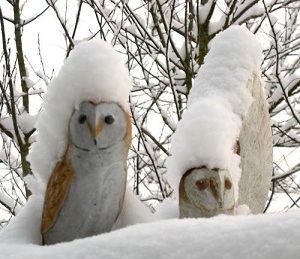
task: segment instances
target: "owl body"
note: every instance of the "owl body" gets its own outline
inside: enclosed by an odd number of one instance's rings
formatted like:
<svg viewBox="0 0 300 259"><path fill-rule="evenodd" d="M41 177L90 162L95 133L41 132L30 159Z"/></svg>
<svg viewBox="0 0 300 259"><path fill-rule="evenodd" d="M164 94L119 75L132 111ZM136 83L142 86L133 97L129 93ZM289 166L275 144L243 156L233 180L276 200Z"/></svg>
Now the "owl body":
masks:
<svg viewBox="0 0 300 259"><path fill-rule="evenodd" d="M255 75L253 75L248 81L247 87L251 93L253 98L253 101L247 115L243 118L243 122L239 140L240 144L240 152L241 162L240 166L242 170L241 178L239 182L239 195L238 204L241 205L246 204L253 214L263 213L268 196L271 184L271 179L273 171L273 141L270 117L267 104L260 77Z"/></svg>
<svg viewBox="0 0 300 259"><path fill-rule="evenodd" d="M121 211L125 192L127 171L126 166L127 155L130 143L131 133L130 120L128 115L115 103L104 103L96 104L84 102L73 115L70 121L69 133L70 132L69 146L63 159L56 167L49 181L46 193L42 222L42 231L43 239L45 244L52 244L76 239L99 234L110 231L113 225Z"/></svg>

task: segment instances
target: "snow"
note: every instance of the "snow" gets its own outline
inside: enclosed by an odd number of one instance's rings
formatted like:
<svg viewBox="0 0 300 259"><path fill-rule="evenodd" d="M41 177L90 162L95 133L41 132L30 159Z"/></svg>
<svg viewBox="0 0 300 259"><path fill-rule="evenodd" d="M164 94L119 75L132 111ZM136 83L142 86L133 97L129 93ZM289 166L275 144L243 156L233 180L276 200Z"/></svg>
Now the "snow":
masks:
<svg viewBox="0 0 300 259"><path fill-rule="evenodd" d="M0 196L1 204L4 205L2 204L8 205L9 208L14 208L14 211L17 215L21 208L20 204L16 203L16 201L12 198L6 195L5 190L3 187L0 190ZM1 161L3 156L4 157L5 153L4 155L1 150L0 152L0 159Z"/></svg>
<svg viewBox="0 0 300 259"><path fill-rule="evenodd" d="M203 24L206 20L208 16L209 12L211 9L213 2L213 0L209 0L208 2L207 0L207 3L203 5L201 4L199 8L199 14L198 14L200 19L200 23Z"/></svg>
<svg viewBox="0 0 300 259"><path fill-rule="evenodd" d="M256 1L256 3L251 0L244 0L239 3L236 8L235 15L238 19L237 18L234 22L234 24L240 24L244 21L252 17L259 17L259 16L264 14L265 12L264 7L258 3Z"/></svg>
<svg viewBox="0 0 300 259"><path fill-rule="evenodd" d="M222 14L219 19L219 20L214 22L210 22L209 27L209 35L212 35L217 32L221 30L224 25L226 21L227 16L224 14Z"/></svg>
<svg viewBox="0 0 300 259"><path fill-rule="evenodd" d="M121 57L115 51L112 46L102 41L97 40L93 40L88 42L79 43L71 53L70 57L66 60L57 77L49 84L47 93L44 98L43 109L39 116L36 124L37 132L37 141L32 146L28 159L31 163L34 177L39 185L39 192L44 193L47 184L54 167L65 151L68 139L68 126L71 115L76 107L83 101L93 101L97 102L101 101L112 102L116 102L127 111L129 111L128 97L131 89L131 80L127 69L126 69Z"/></svg>
<svg viewBox="0 0 300 259"><path fill-rule="evenodd" d="M126 189L125 197L123 207L123 209L117 221L114 225L113 228L114 230L118 229L139 223L142 223L155 221L155 217L154 216L150 211L140 200L137 196L133 194L133 192L132 188L128 186Z"/></svg>
<svg viewBox="0 0 300 259"><path fill-rule="evenodd" d="M242 117L246 115L252 101L251 93L247 89L247 83L253 74L260 75L260 65L262 57L262 51L260 43L256 40L255 36L245 28L240 26L231 26L230 28L218 34L213 40L210 45L210 50L205 59L204 63L201 67L196 78L190 93L186 112L183 115L182 120L178 123L176 131L172 136L171 145L171 155L167 161L168 175L171 185L174 189L175 196L178 200L178 190L180 180L187 170L197 167L205 166L209 169L217 168L222 169L229 169L232 176L236 199L238 199L238 183L241 171L239 167L240 159L234 152L236 141L237 140L241 129Z"/></svg>
<svg viewBox="0 0 300 259"><path fill-rule="evenodd" d="M26 112L23 112L19 117L18 115L18 120L19 126L24 133L29 133L34 127L34 125L36 121L36 115L31 115Z"/></svg>
<svg viewBox="0 0 300 259"><path fill-rule="evenodd" d="M298 258L300 250L298 242L300 235L298 225L300 213L300 211L283 214L270 215L230 216L223 215L208 219L180 219L165 220L152 223L140 224L97 236L51 246L44 247L32 244L22 245L14 243L0 243L1 253L1 258L20 258L24 259L41 258L116 258L191 258L262 258L267 259L278 258Z"/></svg>

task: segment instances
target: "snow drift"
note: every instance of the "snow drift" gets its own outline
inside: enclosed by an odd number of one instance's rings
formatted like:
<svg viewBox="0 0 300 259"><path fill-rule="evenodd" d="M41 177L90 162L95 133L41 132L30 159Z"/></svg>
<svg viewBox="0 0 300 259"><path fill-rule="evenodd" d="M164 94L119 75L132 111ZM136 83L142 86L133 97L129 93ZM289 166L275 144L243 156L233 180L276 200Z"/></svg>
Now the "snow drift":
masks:
<svg viewBox="0 0 300 259"><path fill-rule="evenodd" d="M298 258L300 252L299 243L300 233L298 229L300 215L298 211L285 214L245 216L219 216L208 219L186 219L180 220L176 219L132 226L106 234L51 246L45 247L32 244L24 245L1 242L0 247L1 251L0 258L20 258L24 259L41 258L71 258L76 259L87 258L91 259L96 258L118 259L123 258L146 258L174 258L178 259L189 258L217 259L222 258L234 258L273 259Z"/></svg>

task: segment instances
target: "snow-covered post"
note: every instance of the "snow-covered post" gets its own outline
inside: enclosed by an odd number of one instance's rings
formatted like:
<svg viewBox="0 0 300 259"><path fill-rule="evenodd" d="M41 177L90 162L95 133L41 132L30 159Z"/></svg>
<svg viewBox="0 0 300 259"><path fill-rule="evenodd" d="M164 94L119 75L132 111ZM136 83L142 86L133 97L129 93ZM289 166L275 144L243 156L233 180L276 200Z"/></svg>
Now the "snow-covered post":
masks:
<svg viewBox="0 0 300 259"><path fill-rule="evenodd" d="M179 202L180 217L210 217L221 213L234 214L236 208L240 205L246 204L254 214L262 212L267 197L272 170L272 136L267 106L262 89L260 65L262 56L261 46L252 34L245 28L238 26L233 26L218 35L211 43L210 50L199 72L189 96L188 107L172 138L172 155L167 162L169 178Z"/></svg>

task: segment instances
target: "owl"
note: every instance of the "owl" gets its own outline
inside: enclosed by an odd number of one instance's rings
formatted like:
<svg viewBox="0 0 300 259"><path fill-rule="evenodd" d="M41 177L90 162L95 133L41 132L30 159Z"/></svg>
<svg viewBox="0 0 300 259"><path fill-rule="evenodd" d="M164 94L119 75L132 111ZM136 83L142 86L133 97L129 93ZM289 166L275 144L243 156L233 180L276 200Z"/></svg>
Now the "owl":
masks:
<svg viewBox="0 0 300 259"><path fill-rule="evenodd" d="M200 217L212 217L219 214L233 214L235 204L233 183L230 174L228 170L224 170L216 169L210 170L204 167L199 168L195 168L187 171L181 179L179 186L179 208L180 218L193 217L195 218Z"/></svg>
<svg viewBox="0 0 300 259"><path fill-rule="evenodd" d="M122 109L118 103L110 102L96 102L83 101L70 117L68 132L68 144L65 153L62 158L56 165L52 173L47 186L42 216L41 231L44 244L52 244L86 237L110 231L122 209L126 185L127 168L126 164L128 152L131 142L131 124L130 115Z"/></svg>

